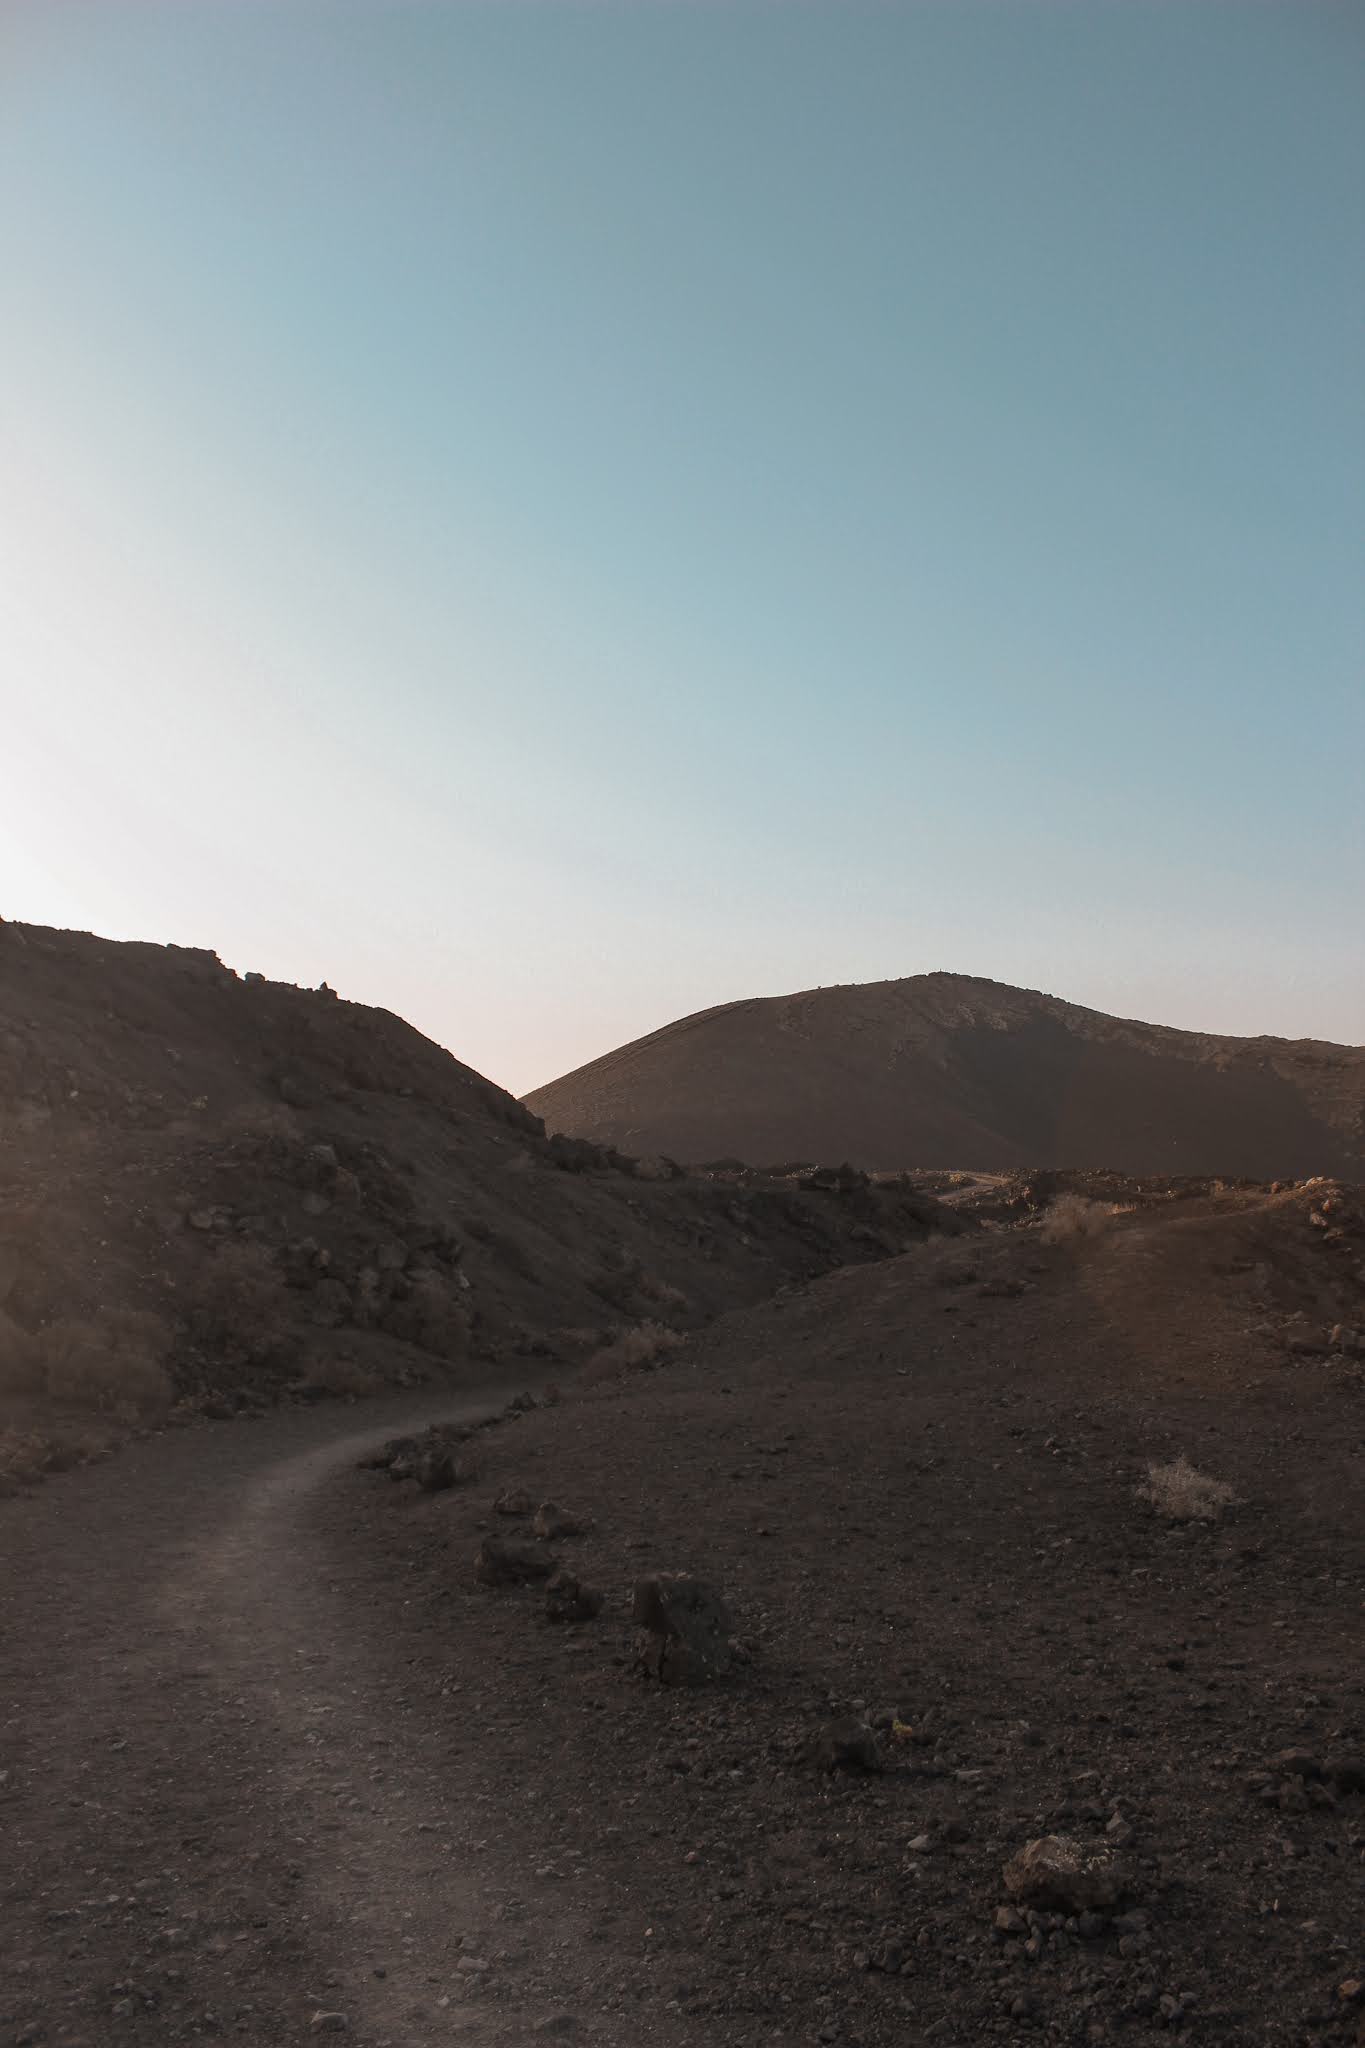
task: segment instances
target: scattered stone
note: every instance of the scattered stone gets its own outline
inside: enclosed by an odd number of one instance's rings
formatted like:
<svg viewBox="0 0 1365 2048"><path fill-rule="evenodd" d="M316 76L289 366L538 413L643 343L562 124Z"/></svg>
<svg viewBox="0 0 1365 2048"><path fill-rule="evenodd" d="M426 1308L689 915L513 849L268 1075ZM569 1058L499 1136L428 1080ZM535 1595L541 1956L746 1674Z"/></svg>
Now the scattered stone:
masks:
<svg viewBox="0 0 1365 2048"><path fill-rule="evenodd" d="M483 1584L506 1585L551 1578L558 1571L558 1562L551 1553L535 1544L509 1542L487 1536L480 1541L475 1561L475 1575Z"/></svg>
<svg viewBox="0 0 1365 2048"><path fill-rule="evenodd" d="M1123 1888L1121 1869L1109 1845L1089 1845L1065 1836L1049 1835L1029 1842L1004 1868L1004 1884L1011 1897L1026 1905L1075 1913L1115 1905Z"/></svg>
<svg viewBox="0 0 1365 2048"><path fill-rule="evenodd" d="M595 1618L601 1611L604 1601L603 1593L581 1583L573 1574L561 1569L550 1578L546 1588L546 1615L549 1620L560 1623L581 1623Z"/></svg>
<svg viewBox="0 0 1365 2048"><path fill-rule="evenodd" d="M432 1451L425 1454L417 1464L416 1473L418 1485L423 1491L432 1492L451 1489L457 1482L457 1463L451 1451Z"/></svg>
<svg viewBox="0 0 1365 2048"><path fill-rule="evenodd" d="M573 1515L552 1501L543 1501L536 1510L532 1524L534 1535L546 1540L562 1537L577 1537L586 1534L591 1526L589 1519Z"/></svg>
<svg viewBox="0 0 1365 2048"><path fill-rule="evenodd" d="M647 1635L639 1657L645 1669L667 1684L695 1684L722 1676L730 1669L733 1658L730 1617L719 1594L707 1584L687 1574L671 1574L638 1581L634 1589L633 1620Z"/></svg>
<svg viewBox="0 0 1365 2048"><path fill-rule="evenodd" d="M857 1716L849 1716L832 1721L823 1727L815 1740L815 1759L825 1770L859 1770L876 1774L884 1768L875 1733L867 1721Z"/></svg>
<svg viewBox="0 0 1365 2048"><path fill-rule="evenodd" d="M1271 1768L1283 1774L1306 1780L1320 1780L1324 1775L1323 1763L1310 1753L1293 1747L1277 1752L1270 1760Z"/></svg>
<svg viewBox="0 0 1365 2048"><path fill-rule="evenodd" d="M534 1504L528 1492L522 1488L505 1488L496 1497L493 1504L494 1512L507 1517L523 1517L532 1514Z"/></svg>

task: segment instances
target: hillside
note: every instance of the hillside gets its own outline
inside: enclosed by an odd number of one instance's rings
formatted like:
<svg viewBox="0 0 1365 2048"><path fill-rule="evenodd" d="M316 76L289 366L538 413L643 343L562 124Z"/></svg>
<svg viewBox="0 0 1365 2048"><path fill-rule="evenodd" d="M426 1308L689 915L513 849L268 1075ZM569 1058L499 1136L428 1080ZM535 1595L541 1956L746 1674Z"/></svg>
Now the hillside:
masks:
<svg viewBox="0 0 1365 2048"><path fill-rule="evenodd" d="M479 1478L432 1500L369 1469L353 1476L354 1573L377 1551L404 1600L403 1687L433 1701L459 1686L459 1731L442 1719L431 1822L454 1829L471 1791L509 1823L479 1871L497 1986L456 2000L481 2019L497 1993L528 2014L576 2012L591 2040L767 2048L775 2041L883 2048L935 2043L1297 2048L1365 2040L1365 1678L1360 1655L1365 1516L1361 1485L1365 1215L1361 1190L1322 1181L1285 1190L1246 1189L1053 1212L822 1281L718 1321L660 1373L624 1376L483 1438ZM691 1573L723 1604L731 1661L702 1682L666 1684L638 1640L635 1589ZM477 1566L490 1532L535 1533L494 1506L515 1497L557 1502L575 1518L550 1555L603 1605L577 1628L553 1621L544 1583L491 1584ZM1058 1835L1105 1889L1019 1899L1004 1874L1026 1843ZM542 1932L565 1894L591 1936L549 1951ZM534 1804L506 1795L523 1780L531 1724L543 1767ZM534 1940L504 1932L503 1900L530 1897ZM438 1896L426 1908L431 1954L457 1914Z"/></svg>
<svg viewBox="0 0 1365 2048"><path fill-rule="evenodd" d="M904 1188L823 1190L671 1174L576 1142L547 1139L537 1117L394 1016L315 991L235 975L208 951L130 944L0 922L0 1439L58 1411L123 1419L196 1405L226 1415L286 1396L304 1398L459 1377L522 1357L569 1368L644 1323L656 1341L841 1263L898 1252L932 1226L963 1227L928 1197Z"/></svg>
<svg viewBox="0 0 1365 2048"><path fill-rule="evenodd" d="M999 1170L1020 1166L1110 1167L1126 1173L1220 1174L1266 1179L1324 1173L1358 1176L1365 1168L1365 1049L1308 1041L1212 1036L1114 1018L1046 995L971 977L938 973L738 1002L686 1017L532 1092L525 1102L551 1129L636 1151L700 1162L732 1156L759 1163L847 1160L874 1171L930 1166Z"/></svg>

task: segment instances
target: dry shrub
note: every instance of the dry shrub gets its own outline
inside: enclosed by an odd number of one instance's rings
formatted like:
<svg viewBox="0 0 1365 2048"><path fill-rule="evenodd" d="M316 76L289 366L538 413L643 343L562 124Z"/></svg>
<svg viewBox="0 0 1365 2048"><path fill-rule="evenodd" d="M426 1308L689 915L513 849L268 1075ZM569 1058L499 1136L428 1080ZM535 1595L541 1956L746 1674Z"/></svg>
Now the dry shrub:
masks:
<svg viewBox="0 0 1365 2048"><path fill-rule="evenodd" d="M1100 1235L1107 1229L1114 1215L1120 1212L1118 1206L1093 1201L1074 1193L1065 1193L1056 1198L1045 1213L1040 1226L1043 1239L1050 1244L1072 1243Z"/></svg>
<svg viewBox="0 0 1365 2048"><path fill-rule="evenodd" d="M1234 1504L1235 1496L1231 1486L1198 1471L1183 1453L1169 1464L1151 1464L1148 1468L1148 1483L1138 1491L1167 1519L1178 1522L1218 1520L1225 1508Z"/></svg>
<svg viewBox="0 0 1365 2048"><path fill-rule="evenodd" d="M638 1280L638 1291L643 1297L663 1310L681 1314L686 1313L690 1307L689 1297L676 1286L653 1274L645 1273Z"/></svg>
<svg viewBox="0 0 1365 2048"><path fill-rule="evenodd" d="M406 1296L386 1306L379 1318L386 1332L446 1361L463 1359L467 1355L471 1325L469 1313L455 1288L436 1272L421 1272L413 1277Z"/></svg>
<svg viewBox="0 0 1365 2048"><path fill-rule="evenodd" d="M612 1342L597 1351L583 1370L581 1378L588 1383L604 1380L626 1372L645 1370L657 1365L681 1349L686 1340L684 1336L656 1322L646 1321L620 1333Z"/></svg>
<svg viewBox="0 0 1365 2048"><path fill-rule="evenodd" d="M42 1367L35 1338L0 1309L0 1396L41 1393L43 1381Z"/></svg>
<svg viewBox="0 0 1365 2048"><path fill-rule="evenodd" d="M170 1327L158 1316L141 1310L107 1310L93 1320L63 1317L43 1328L34 1339L43 1392L54 1402L92 1408L125 1421L166 1410L173 1392L165 1362L171 1347Z"/></svg>
<svg viewBox="0 0 1365 2048"><path fill-rule="evenodd" d="M361 1399L373 1396L383 1390L385 1383L382 1378L346 1356L328 1354L313 1359L298 1386L300 1392L321 1392L338 1398Z"/></svg>
<svg viewBox="0 0 1365 2048"><path fill-rule="evenodd" d="M240 1241L224 1243L214 1251L200 1282L191 1316L191 1329L198 1342L215 1350L254 1361L266 1360L288 1347L290 1340L290 1305L281 1273L269 1252L260 1245Z"/></svg>

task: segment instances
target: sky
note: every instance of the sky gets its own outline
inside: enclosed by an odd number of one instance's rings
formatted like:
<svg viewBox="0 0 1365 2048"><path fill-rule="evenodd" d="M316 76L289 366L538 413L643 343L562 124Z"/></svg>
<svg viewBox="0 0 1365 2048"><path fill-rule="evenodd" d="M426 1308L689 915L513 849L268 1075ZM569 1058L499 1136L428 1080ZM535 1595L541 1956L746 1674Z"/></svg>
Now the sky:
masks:
<svg viewBox="0 0 1365 2048"><path fill-rule="evenodd" d="M230 965L389 1007L518 1093L680 1015L740 997L949 968L1190 1029L1365 1039L1365 6L1334 0L836 0L312 0L0 0L0 915L217 950Z"/></svg>

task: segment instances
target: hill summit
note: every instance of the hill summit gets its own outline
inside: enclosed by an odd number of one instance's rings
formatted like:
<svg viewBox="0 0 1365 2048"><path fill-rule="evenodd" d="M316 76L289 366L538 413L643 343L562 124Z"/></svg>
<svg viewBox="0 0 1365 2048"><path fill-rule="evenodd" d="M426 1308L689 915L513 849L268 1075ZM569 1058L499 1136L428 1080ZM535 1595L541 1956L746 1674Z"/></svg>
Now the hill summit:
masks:
<svg viewBox="0 0 1365 2048"><path fill-rule="evenodd" d="M637 1153L663 1153L690 1162L736 1156L752 1163L846 1160L874 1171L933 1165L997 1171L1022 1166L1108 1167L1131 1173L1224 1174L1262 1179L1365 1172L1365 1049L1315 1041L1217 1036L1120 1019L1044 994L969 976L939 973L735 1002L685 1017L532 1092L525 1102L551 1129Z"/></svg>

